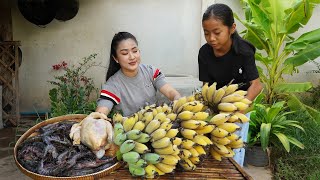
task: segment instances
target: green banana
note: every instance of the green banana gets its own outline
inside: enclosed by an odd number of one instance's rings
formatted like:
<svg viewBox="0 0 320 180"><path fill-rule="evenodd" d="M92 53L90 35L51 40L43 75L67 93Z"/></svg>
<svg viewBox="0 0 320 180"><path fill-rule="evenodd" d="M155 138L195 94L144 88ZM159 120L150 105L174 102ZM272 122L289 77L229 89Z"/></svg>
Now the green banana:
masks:
<svg viewBox="0 0 320 180"><path fill-rule="evenodd" d="M130 152L124 153L122 156L123 160L128 163L136 163L140 158L140 157L139 153L132 151Z"/></svg>
<svg viewBox="0 0 320 180"><path fill-rule="evenodd" d="M132 165L131 167L129 163L129 168L130 173L134 176L144 176L145 174L145 169L143 168L137 168L133 166Z"/></svg>
<svg viewBox="0 0 320 180"><path fill-rule="evenodd" d="M153 153L147 153L143 155L142 154L142 158L148 162L150 164L156 164L162 161L163 157L162 159L159 154Z"/></svg>
<svg viewBox="0 0 320 180"><path fill-rule="evenodd" d="M137 139L134 141L141 143L145 143L147 142L152 138L148 135L150 134L145 133L141 133L141 136Z"/></svg>
<svg viewBox="0 0 320 180"><path fill-rule="evenodd" d="M119 133L123 133L124 131L124 129L121 123L115 123L114 126L114 137L116 137Z"/></svg>
<svg viewBox="0 0 320 180"><path fill-rule="evenodd" d="M114 143L119 146L124 143L127 139L127 137L126 133L119 133L114 139Z"/></svg>
<svg viewBox="0 0 320 180"><path fill-rule="evenodd" d="M126 140L120 147L120 152L123 154L128 152L132 150L133 148L134 150L135 145L135 141L131 140Z"/></svg>
<svg viewBox="0 0 320 180"><path fill-rule="evenodd" d="M127 134L127 138L131 140L135 140L139 138L140 137L142 132L140 130L134 129L129 131L125 134Z"/></svg>

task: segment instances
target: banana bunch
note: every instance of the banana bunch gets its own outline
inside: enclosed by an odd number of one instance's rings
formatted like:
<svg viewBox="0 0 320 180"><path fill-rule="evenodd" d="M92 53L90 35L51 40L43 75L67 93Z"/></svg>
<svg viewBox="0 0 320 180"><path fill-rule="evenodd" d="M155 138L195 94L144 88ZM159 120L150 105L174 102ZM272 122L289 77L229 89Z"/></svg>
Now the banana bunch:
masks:
<svg viewBox="0 0 320 180"><path fill-rule="evenodd" d="M143 108L139 111L128 117L122 117L121 114L114 114L113 119L114 123L114 143L120 147L118 152L122 157L123 161L127 162L130 173L134 176L142 176L146 178L153 178L159 175L163 175L167 173L171 173L176 167L176 165L181 158L177 155L181 152L178 147L181 143L183 139L176 137L179 132L178 127L180 126L176 121L177 115L172 109L172 107L165 104L161 106L154 105L149 105Z"/></svg>
<svg viewBox="0 0 320 180"><path fill-rule="evenodd" d="M173 111L177 113L177 119L180 123L180 127L179 129L182 140L180 144L180 152L178 155L180 158L179 164L183 169L188 170L195 170L197 164L201 163L205 156L207 147L208 147L214 143L206 135L211 133L215 126L208 123L207 120L209 116L209 112L205 112L208 107L197 97L198 95L196 92L194 95L187 97L183 97L173 103Z"/></svg>
<svg viewBox="0 0 320 180"><path fill-rule="evenodd" d="M214 159L221 161L222 157L233 157L234 155L233 149L242 148L244 144L241 138L234 133L241 129L235 122L242 123L248 122L250 120L242 113L249 107L252 102L244 97L248 91L238 90L239 86L238 84L233 84L227 85L217 89L217 83L213 83L210 87L207 83L201 88L201 98L207 102L205 102L213 113L211 117L207 119L207 123L215 128L210 132L211 136L211 139L213 143L210 147L210 153Z"/></svg>

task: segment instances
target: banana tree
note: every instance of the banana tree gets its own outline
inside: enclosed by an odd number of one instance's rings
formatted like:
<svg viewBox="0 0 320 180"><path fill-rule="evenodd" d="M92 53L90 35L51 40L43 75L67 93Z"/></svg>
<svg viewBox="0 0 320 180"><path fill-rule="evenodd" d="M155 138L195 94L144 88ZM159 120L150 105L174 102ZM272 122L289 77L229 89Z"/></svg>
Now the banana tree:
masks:
<svg viewBox="0 0 320 180"><path fill-rule="evenodd" d="M299 71L297 68L307 62L315 59L320 56L320 28L303 34L299 38L295 38L291 35L301 28L309 21L315 6L320 3L320 0L242 0L245 11L245 19L240 19L235 13L235 17L246 27L243 37L255 45L255 47L259 50L256 54L256 60L260 62L263 67L258 67L261 81L265 84L266 100L271 105L278 97L284 95L290 98L296 99L292 93L297 92L303 92L313 87L311 82L307 82L287 83L283 78L284 73L291 75ZM319 113L314 109L307 108L306 111L313 111L309 115L316 114L319 118Z"/></svg>

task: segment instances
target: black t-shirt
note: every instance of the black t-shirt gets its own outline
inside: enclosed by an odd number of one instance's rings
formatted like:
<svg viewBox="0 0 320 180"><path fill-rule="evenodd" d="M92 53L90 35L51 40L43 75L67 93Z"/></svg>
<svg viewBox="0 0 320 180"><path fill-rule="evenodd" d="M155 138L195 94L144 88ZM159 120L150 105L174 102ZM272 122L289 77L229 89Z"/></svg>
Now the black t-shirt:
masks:
<svg viewBox="0 0 320 180"><path fill-rule="evenodd" d="M229 83L233 80L232 84L239 83L245 84L238 89L247 90L251 84L249 82L258 78L259 76L255 62L254 55L254 49L250 46L244 42L241 46L245 49L245 53L236 53L234 46L224 55L220 57L216 57L211 46L207 43L200 48L198 57L199 73L199 80L203 82L209 82L210 86L213 82L217 82L217 89Z"/></svg>

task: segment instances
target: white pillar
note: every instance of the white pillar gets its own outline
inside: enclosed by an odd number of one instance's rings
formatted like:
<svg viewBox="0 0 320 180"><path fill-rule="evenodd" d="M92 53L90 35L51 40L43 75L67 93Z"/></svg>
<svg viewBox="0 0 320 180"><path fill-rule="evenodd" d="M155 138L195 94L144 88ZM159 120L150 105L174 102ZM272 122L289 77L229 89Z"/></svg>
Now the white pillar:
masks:
<svg viewBox="0 0 320 180"><path fill-rule="evenodd" d="M203 14L209 6L217 2L214 0L202 0L202 4L201 7L202 5L201 17L201 19ZM201 27L200 33L201 31L200 38L200 47L204 44L206 43L206 39L205 41L203 30L201 25L200 29Z"/></svg>

